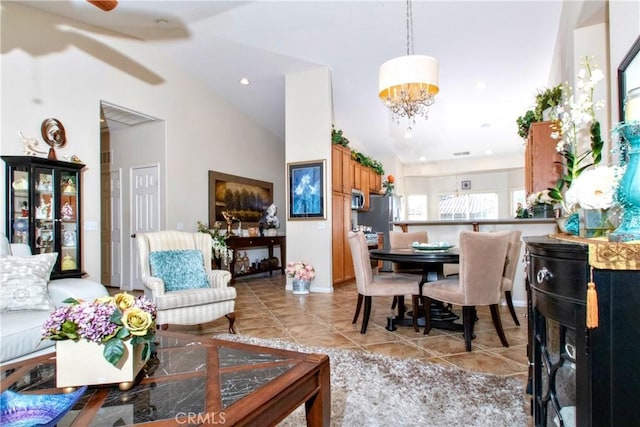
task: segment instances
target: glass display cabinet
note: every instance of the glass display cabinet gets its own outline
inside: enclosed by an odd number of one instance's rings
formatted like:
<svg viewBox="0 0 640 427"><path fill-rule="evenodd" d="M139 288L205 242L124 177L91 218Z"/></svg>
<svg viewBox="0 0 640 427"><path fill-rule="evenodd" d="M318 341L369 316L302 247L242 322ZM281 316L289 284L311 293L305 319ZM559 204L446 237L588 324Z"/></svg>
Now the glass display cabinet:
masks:
<svg viewBox="0 0 640 427"><path fill-rule="evenodd" d="M11 243L23 243L29 245L33 254L58 252L58 258L51 274L52 279L82 276L81 219L81 172L85 165L30 156L1 156L6 163L7 200L6 205L6 235Z"/></svg>

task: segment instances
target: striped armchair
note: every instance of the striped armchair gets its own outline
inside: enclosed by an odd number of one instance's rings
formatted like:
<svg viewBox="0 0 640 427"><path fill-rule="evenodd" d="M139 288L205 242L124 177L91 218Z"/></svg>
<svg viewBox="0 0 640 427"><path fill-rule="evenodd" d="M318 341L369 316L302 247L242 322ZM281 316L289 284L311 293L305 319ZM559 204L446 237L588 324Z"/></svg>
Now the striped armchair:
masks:
<svg viewBox="0 0 640 427"><path fill-rule="evenodd" d="M156 322L164 330L170 324L192 325L211 322L225 315L229 321L229 333L236 333L234 325L235 319L234 307L236 295L236 288L229 286L231 275L228 271L211 269L212 250L212 239L210 235L198 232L194 233L168 230L148 233L136 233L136 239L140 263L142 281L145 287L145 294L157 305L157 315ZM174 250L197 250L202 253L206 277L210 287L167 291L163 278L153 276L149 253Z"/></svg>

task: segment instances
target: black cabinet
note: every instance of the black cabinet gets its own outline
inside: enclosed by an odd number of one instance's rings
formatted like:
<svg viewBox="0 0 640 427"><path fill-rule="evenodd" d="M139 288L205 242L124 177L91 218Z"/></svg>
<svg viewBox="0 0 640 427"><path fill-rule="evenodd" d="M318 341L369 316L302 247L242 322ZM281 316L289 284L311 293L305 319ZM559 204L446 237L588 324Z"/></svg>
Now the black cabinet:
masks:
<svg viewBox="0 0 640 427"><path fill-rule="evenodd" d="M81 174L84 164L52 160L30 156L1 156L6 163L6 181L7 185L6 196L6 234L11 243L24 243L29 245L33 254L57 252L58 258L51 274L52 279L82 276L81 215Z"/></svg>
<svg viewBox="0 0 640 427"><path fill-rule="evenodd" d="M591 276L588 245L542 237L524 237L526 246L528 293L530 308L530 357L532 364L531 380L533 384L532 408L535 426L575 425L580 426L626 426L637 425L637 407L640 397L640 271L593 269L593 278L596 285L598 298L599 326L593 329L586 329L586 304L587 284Z"/></svg>

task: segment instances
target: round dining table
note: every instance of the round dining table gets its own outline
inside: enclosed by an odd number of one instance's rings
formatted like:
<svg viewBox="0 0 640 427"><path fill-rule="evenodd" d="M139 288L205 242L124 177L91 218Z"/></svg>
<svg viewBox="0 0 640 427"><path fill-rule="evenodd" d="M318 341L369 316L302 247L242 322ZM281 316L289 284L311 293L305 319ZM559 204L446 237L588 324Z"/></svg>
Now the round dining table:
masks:
<svg viewBox="0 0 640 427"><path fill-rule="evenodd" d="M445 278L443 271L445 264L459 264L459 253L457 247L447 249L418 249L410 248L378 249L370 249L369 254L371 259L388 261L400 263L420 264L422 268L422 276L420 280L420 290L429 282L440 280ZM430 308L431 312L432 326L439 329L456 330L462 330L462 324L456 322L460 317L443 304L437 301L433 301ZM404 296L398 296L398 314L388 318L386 330L395 330L397 325L412 326L412 317L405 317ZM424 308L418 307L422 312L418 318L418 326L425 326Z"/></svg>

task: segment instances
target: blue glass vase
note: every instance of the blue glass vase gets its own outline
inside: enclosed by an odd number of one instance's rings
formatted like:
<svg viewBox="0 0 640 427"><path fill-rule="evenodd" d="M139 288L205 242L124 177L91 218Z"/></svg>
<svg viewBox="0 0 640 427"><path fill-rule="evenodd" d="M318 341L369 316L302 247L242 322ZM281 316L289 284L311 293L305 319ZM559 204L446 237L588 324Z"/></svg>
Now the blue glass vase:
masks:
<svg viewBox="0 0 640 427"><path fill-rule="evenodd" d="M617 191L617 195L618 201L623 210L622 219L619 226L614 232L609 235L609 241L619 242L623 242L635 240L640 240L640 122L636 121L628 124L623 124L620 128L622 135L628 143L628 160L626 164L626 169Z"/></svg>

